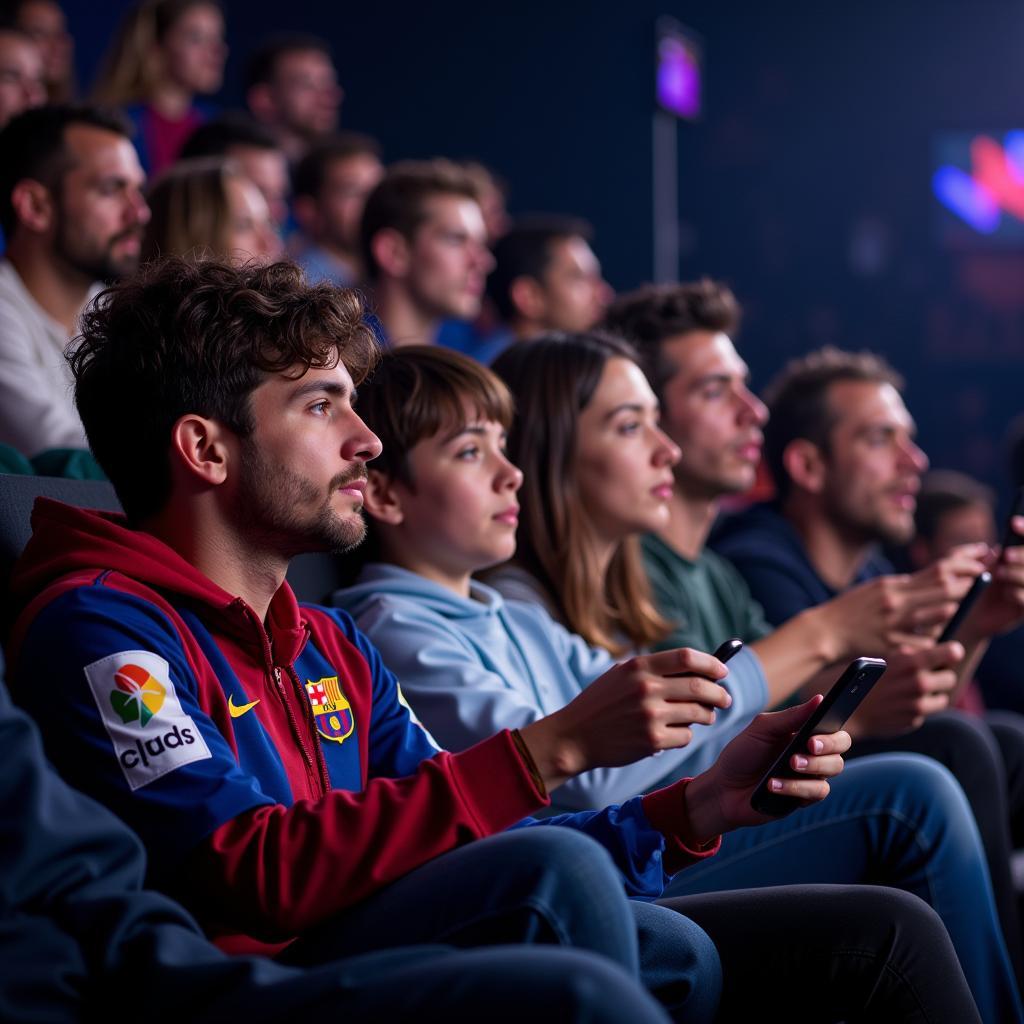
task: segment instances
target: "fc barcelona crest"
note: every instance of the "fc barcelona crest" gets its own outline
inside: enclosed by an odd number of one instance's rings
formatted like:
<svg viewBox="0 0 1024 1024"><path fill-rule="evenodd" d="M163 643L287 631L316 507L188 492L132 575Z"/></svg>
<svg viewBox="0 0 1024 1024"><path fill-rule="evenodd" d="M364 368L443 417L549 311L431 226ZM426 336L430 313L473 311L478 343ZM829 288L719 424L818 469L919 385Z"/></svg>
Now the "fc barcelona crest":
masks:
<svg viewBox="0 0 1024 1024"><path fill-rule="evenodd" d="M340 743L344 742L354 731L354 718L350 704L343 694L337 676L323 678L318 681L307 681L306 686L314 716L317 732L324 739Z"/></svg>

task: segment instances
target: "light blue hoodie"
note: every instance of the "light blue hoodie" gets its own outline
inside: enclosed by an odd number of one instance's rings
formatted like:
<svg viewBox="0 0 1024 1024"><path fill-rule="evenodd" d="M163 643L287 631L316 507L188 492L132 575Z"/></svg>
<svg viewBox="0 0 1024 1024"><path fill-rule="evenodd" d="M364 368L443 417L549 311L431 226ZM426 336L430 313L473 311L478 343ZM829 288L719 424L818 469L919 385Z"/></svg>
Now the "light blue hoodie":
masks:
<svg viewBox="0 0 1024 1024"><path fill-rule="evenodd" d="M504 599L496 590L473 580L470 599L461 597L436 583L395 565L367 564L354 586L335 592L331 602L348 610L379 650L423 724L443 747L459 751L505 728L519 728L561 709L615 663L611 656L558 625L540 605ZM661 753L623 767L594 769L567 782L552 794L553 805L562 810L580 810L618 803L681 777L697 775L712 764L724 745L747 725L768 700L761 662L745 649L730 662L726 685L734 701L728 709L717 711L714 727L696 726L689 746Z"/></svg>

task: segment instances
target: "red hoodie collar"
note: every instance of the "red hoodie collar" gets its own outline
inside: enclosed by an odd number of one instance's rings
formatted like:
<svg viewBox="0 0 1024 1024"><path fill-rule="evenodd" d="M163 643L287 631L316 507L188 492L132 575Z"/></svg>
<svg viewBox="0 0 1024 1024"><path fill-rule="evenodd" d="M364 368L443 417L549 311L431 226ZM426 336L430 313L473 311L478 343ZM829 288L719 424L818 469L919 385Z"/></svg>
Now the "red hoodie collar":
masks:
<svg viewBox="0 0 1024 1024"><path fill-rule="evenodd" d="M162 593L175 605L183 600L193 606L202 619L246 644L263 645L264 631L257 615L244 600L223 590L168 545L151 534L129 528L123 514L81 509L43 497L36 499L31 516L33 534L11 573L11 607L15 615L47 586L72 573L91 570L117 572ZM278 664L291 664L304 646L309 632L291 588L285 581L271 600L266 621Z"/></svg>

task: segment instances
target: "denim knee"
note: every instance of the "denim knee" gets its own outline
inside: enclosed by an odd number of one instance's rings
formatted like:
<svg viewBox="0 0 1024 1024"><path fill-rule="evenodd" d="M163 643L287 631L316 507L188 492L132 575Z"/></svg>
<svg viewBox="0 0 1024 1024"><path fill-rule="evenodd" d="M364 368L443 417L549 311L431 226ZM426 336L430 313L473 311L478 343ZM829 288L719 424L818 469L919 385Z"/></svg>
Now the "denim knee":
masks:
<svg viewBox="0 0 1024 1024"><path fill-rule="evenodd" d="M693 1024L700 1022L711 1024L716 1020L722 992L723 978L720 956L711 938L698 924L674 909L664 906L636 901L629 901L636 923L639 946L641 977L644 984L669 1011L674 1019L681 1019Z"/></svg>
<svg viewBox="0 0 1024 1024"><path fill-rule="evenodd" d="M580 945L607 955L635 974L639 967L636 949L636 927L623 887L623 881L610 855L597 841L577 830L555 826L536 826L516 829L485 840L494 850L491 866L496 885L522 893L522 900L544 919L561 945Z"/></svg>

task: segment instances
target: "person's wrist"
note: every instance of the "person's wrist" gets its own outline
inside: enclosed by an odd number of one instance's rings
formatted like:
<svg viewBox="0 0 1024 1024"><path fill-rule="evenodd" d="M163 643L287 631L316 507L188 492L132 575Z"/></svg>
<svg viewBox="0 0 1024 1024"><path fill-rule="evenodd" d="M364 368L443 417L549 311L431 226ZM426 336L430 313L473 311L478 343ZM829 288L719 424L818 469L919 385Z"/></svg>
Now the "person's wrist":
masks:
<svg viewBox="0 0 1024 1024"><path fill-rule="evenodd" d="M823 666L836 662L847 656L853 644L853 640L846 616L840 603L833 599L803 612L809 643Z"/></svg>
<svg viewBox="0 0 1024 1024"><path fill-rule="evenodd" d="M564 729L558 712L521 728L519 734L546 785L550 789L586 770L589 766L582 746L570 732Z"/></svg>
<svg viewBox="0 0 1024 1024"><path fill-rule="evenodd" d="M724 832L729 830L730 826L725 820L721 812L717 790L711 770L691 780L683 787L681 824L678 834L683 843L691 849L698 850L711 844Z"/></svg>

